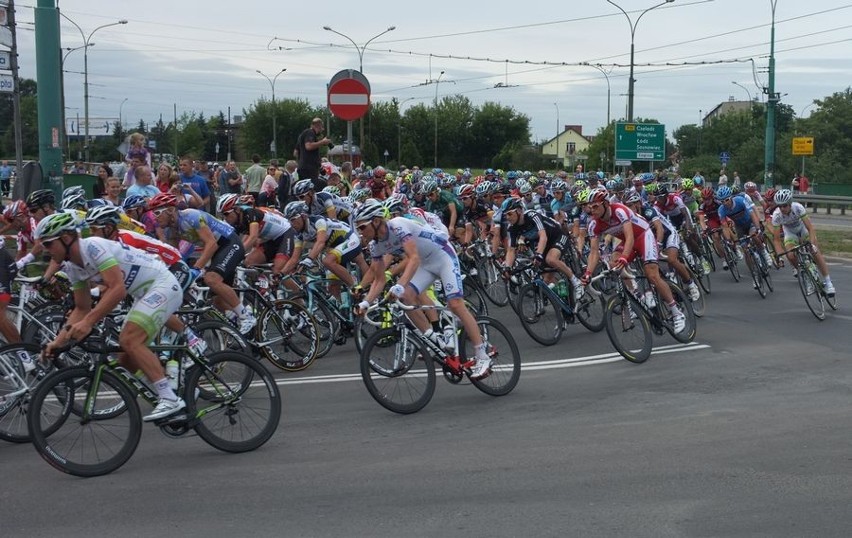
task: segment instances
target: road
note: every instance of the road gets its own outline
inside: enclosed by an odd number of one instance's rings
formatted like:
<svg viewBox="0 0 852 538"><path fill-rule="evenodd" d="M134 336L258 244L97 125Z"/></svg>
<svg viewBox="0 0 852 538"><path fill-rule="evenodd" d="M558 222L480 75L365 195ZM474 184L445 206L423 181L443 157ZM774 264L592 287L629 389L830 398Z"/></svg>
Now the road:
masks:
<svg viewBox="0 0 852 538"><path fill-rule="evenodd" d="M607 337L572 325L559 345L547 349L532 342L505 310L496 315L511 324L524 354L524 371L516 391L503 398L489 398L465 383L457 387L441 381L430 405L416 415L398 416L383 409L370 398L357 375L357 363L351 343L300 374L280 375L285 407L279 430L269 443L254 453L238 455L219 453L197 438L168 439L148 425L136 454L121 470L104 477L83 480L54 471L27 445L0 444L0 525L4 536L178 535L183 536L391 536L848 536L851 523L852 460L850 446L852 312L842 304L852 292L852 261L831 265L842 308L820 323L807 310L788 268L775 274L776 292L762 301L747 283L734 284L728 274L713 274L713 290L694 345L682 346L666 336L657 343L661 350L642 366L614 357Z"/></svg>

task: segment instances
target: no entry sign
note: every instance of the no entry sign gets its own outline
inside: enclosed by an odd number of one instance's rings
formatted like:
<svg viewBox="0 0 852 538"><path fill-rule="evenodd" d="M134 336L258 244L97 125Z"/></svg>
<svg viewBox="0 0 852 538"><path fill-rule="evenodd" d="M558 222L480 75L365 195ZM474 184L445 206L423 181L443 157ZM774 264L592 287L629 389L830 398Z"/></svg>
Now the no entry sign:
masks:
<svg viewBox="0 0 852 538"><path fill-rule="evenodd" d="M331 80L328 87L328 104L330 112L337 118L348 121L359 119L368 112L370 104L370 85L365 76L357 70L348 69L338 72Z"/></svg>

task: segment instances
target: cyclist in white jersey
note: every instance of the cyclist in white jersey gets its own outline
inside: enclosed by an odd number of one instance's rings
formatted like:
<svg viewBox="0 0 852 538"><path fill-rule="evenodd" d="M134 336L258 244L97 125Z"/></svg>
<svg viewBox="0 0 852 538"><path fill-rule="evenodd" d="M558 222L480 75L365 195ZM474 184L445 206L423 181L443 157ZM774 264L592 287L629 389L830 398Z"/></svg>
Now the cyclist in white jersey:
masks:
<svg viewBox="0 0 852 538"><path fill-rule="evenodd" d="M826 295L832 298L835 294L835 290L829 274L828 267L822 254L818 248L816 231L808 216L806 208L802 204L792 201L793 195L790 189L781 189L774 194L774 201L777 206L771 217L771 226L776 227L781 226L783 233L783 249L781 243L780 234L772 233L773 240L776 252L781 252L794 247L803 241L810 241L813 248L813 255L818 268L824 280ZM795 266L796 259L792 252L787 255L791 265Z"/></svg>
<svg viewBox="0 0 852 538"><path fill-rule="evenodd" d="M79 224L72 214L57 213L41 219L34 234L56 263L64 262L63 268L72 285L75 305L67 320L67 325L45 349L45 355L51 357L56 349L71 339L80 340L89 334L97 323L112 311L129 294L134 300L119 335L119 343L124 353L121 363L131 371L141 369L152 382L159 399L155 409L143 419L149 421L164 418L182 410L186 403L173 392L160 361L146 345L164 325L167 319L180 307L182 300L181 289L175 277L160 259L141 250L99 237L80 238L77 229ZM93 307L89 282L100 284L105 288L97 305Z"/></svg>
<svg viewBox="0 0 852 538"><path fill-rule="evenodd" d="M448 307L459 318L476 350L476 362L472 370L471 378L478 379L488 376L492 362L485 350L486 346L481 337L476 320L464 304L462 281L457 255L445 235L405 217L397 217L387 221L387 210L379 200L368 200L353 216L357 231L369 245L372 262L369 273L364 276L362 286L374 282L384 282L385 265L382 258L386 254L406 255L407 261L405 269L389 293L409 304L416 304L417 296L423 292L437 279L441 279ZM415 310L409 313L410 319L429 338L434 330L423 311ZM383 290L383 285L373 285L359 307L362 314Z"/></svg>

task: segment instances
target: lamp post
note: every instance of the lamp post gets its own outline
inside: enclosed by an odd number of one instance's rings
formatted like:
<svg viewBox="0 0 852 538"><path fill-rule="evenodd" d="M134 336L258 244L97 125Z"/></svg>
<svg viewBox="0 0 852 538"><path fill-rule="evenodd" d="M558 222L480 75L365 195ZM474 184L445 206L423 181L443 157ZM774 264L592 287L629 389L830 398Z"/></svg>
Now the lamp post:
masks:
<svg viewBox="0 0 852 538"><path fill-rule="evenodd" d="M646 13L669 3L675 2L672 0L665 0L658 4L646 9L640 13L635 22L630 17L624 9L611 0L607 0L607 2L619 9L627 19L630 27L631 33L630 58L630 66L628 90L628 122L633 122L634 82L634 51L635 31L638 24L641 19Z"/></svg>
<svg viewBox="0 0 852 538"><path fill-rule="evenodd" d="M86 162L90 162L89 135L89 103L88 80L88 47L91 45L90 40L97 31L108 27L127 24L128 22L125 18L115 22L106 24L97 27L93 30L87 36L80 26L66 15L60 12L63 17L74 25L79 30L84 43L83 47L84 51L84 119L85 123L84 132L85 158Z"/></svg>
<svg viewBox="0 0 852 538"><path fill-rule="evenodd" d="M774 56L775 34L775 16L777 0L770 0L772 17L770 43L770 53L768 71L768 86L765 90L767 94L766 119L765 140L765 159L764 182L767 188L771 188L774 184L773 180L775 155L775 114L777 103L780 98L775 91L775 60Z"/></svg>
<svg viewBox="0 0 852 538"><path fill-rule="evenodd" d="M271 78L258 69L256 72L265 78L270 83L272 95L272 130L273 132L271 148L271 154L273 158L277 158L277 128L276 124L277 118L277 114L275 96L275 84L278 77L286 71L286 68L282 68L273 78Z"/></svg>
<svg viewBox="0 0 852 538"><path fill-rule="evenodd" d="M66 52L62 57L60 64L60 92L62 103L62 131L64 138L65 147L68 148L68 155L70 159L70 144L68 140L68 136L66 124L67 123L65 110L69 109L65 105L64 78L64 64L68 56L74 51L89 47L95 46L95 43L88 43L88 44L75 47L65 47ZM79 131L79 123L78 125L78 133Z"/></svg>
<svg viewBox="0 0 852 538"><path fill-rule="evenodd" d="M438 78L436 79L436 83L434 103L434 116L435 114L434 123L434 167L437 168L438 164L438 156L437 152L438 148L438 114L437 103L438 89L440 82L441 78L446 71L441 71Z"/></svg>
<svg viewBox="0 0 852 538"><path fill-rule="evenodd" d="M735 81L732 81L732 85L733 84L745 90L749 98L749 102L752 102L752 97L750 91L744 86Z"/></svg>
<svg viewBox="0 0 852 538"><path fill-rule="evenodd" d="M128 101L130 99L126 97L122 101L119 108L119 124L121 132L123 133L123 116L122 111L124 103Z"/></svg>
<svg viewBox="0 0 852 538"><path fill-rule="evenodd" d="M581 65L591 67L597 69L600 73L604 75L607 85L607 127L610 123L611 119L610 121L611 113L610 115L611 101L611 91L610 80L608 74L600 65L596 64L591 64L587 62L582 62ZM632 80L632 74L631 77Z"/></svg>
<svg viewBox="0 0 852 538"><path fill-rule="evenodd" d="M396 26L390 26L385 30L369 39L361 48L352 38L347 35L335 30L329 26L323 26L323 29L338 35L348 40L355 47L359 57L359 72L363 73L363 56L367 47L371 42L385 34L396 29ZM363 161L364 139L364 126L363 117L359 122L359 145L361 148L362 161ZM350 148L352 144L352 140L349 140Z"/></svg>

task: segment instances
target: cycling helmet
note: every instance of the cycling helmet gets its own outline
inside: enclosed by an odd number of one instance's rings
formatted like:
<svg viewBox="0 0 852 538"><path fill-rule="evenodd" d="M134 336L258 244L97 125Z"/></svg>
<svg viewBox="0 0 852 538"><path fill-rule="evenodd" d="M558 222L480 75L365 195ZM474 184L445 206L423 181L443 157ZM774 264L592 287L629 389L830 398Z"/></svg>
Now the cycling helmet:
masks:
<svg viewBox="0 0 852 538"><path fill-rule="evenodd" d="M222 196L218 199L216 207L216 212L219 214L223 214L230 211L234 209L238 202L240 196L234 193L230 193Z"/></svg>
<svg viewBox="0 0 852 538"><path fill-rule="evenodd" d="M3 216L6 220L11 222L13 219L19 216L28 216L28 211L26 205L23 201L14 201L5 208L3 212Z"/></svg>
<svg viewBox="0 0 852 538"><path fill-rule="evenodd" d="M702 198L705 200L709 200L713 199L714 195L713 189L709 187L705 187L701 192Z"/></svg>
<svg viewBox="0 0 852 538"><path fill-rule="evenodd" d="M245 206L254 207L255 203L255 199L253 195L250 194L240 195L237 204Z"/></svg>
<svg viewBox="0 0 852 538"><path fill-rule="evenodd" d="M523 179L516 180L516 187L521 195L525 195L531 193L532 187L528 181Z"/></svg>
<svg viewBox="0 0 852 538"><path fill-rule="evenodd" d="M314 190L314 186L311 179L305 179L303 180L297 181L293 187L293 193L295 197L300 197L309 192Z"/></svg>
<svg viewBox="0 0 852 538"><path fill-rule="evenodd" d="M176 207L178 203L178 198L174 194L168 193L160 193L148 200L148 209L153 210L164 207Z"/></svg>
<svg viewBox="0 0 852 538"><path fill-rule="evenodd" d="M554 192L564 192L568 190L568 186L566 182L558 179L559 180L554 181L550 188Z"/></svg>
<svg viewBox="0 0 852 538"><path fill-rule="evenodd" d="M489 194L491 191L492 186L492 182L485 180L480 183L475 187L475 191L478 196L483 196Z"/></svg>
<svg viewBox="0 0 852 538"><path fill-rule="evenodd" d="M79 224L75 216L71 213L59 212L47 216L40 221L36 227L34 234L34 239L48 239L55 238L65 233L72 232L77 233Z"/></svg>
<svg viewBox="0 0 852 538"><path fill-rule="evenodd" d="M72 186L65 189L62 194L62 198L63 200L77 194L81 195L84 199L86 196L86 192L82 186L76 185L78 186Z"/></svg>
<svg viewBox="0 0 852 538"><path fill-rule="evenodd" d="M622 201L626 204L631 204L642 201L642 199L638 192L634 191L630 191L625 197L626 198Z"/></svg>
<svg viewBox="0 0 852 538"><path fill-rule="evenodd" d="M519 174L515 171L509 171L506 176L507 179L511 181L516 180Z"/></svg>
<svg viewBox="0 0 852 538"><path fill-rule="evenodd" d="M734 185L731 189L732 193L735 195L741 193L742 191L740 187L736 185Z"/></svg>
<svg viewBox="0 0 852 538"><path fill-rule="evenodd" d="M474 186L470 184L464 184L459 187L457 194L458 198L467 198L473 196L476 190Z"/></svg>
<svg viewBox="0 0 852 538"><path fill-rule="evenodd" d="M292 219L300 216L303 214L309 214L310 210L307 204L301 201L292 201L285 206L283 214L288 219Z"/></svg>
<svg viewBox="0 0 852 538"><path fill-rule="evenodd" d="M775 189L769 188L764 194L764 200L768 202L774 202L774 197L777 191Z"/></svg>
<svg viewBox="0 0 852 538"><path fill-rule="evenodd" d="M377 167L373 169L373 177L377 179L384 179L387 173L387 171L381 166L377 166Z"/></svg>
<svg viewBox="0 0 852 538"><path fill-rule="evenodd" d="M70 195L62 199L60 206L61 209L87 209L87 201L84 194L79 192L75 192Z"/></svg>
<svg viewBox="0 0 852 538"><path fill-rule="evenodd" d="M578 191L574 197L575 200L578 205L584 205L589 203L589 199L592 193L591 189L585 188Z"/></svg>
<svg viewBox="0 0 852 538"><path fill-rule="evenodd" d="M55 196L52 190L48 189L41 189L32 192L26 199L26 206L31 210L39 208L45 205L55 205Z"/></svg>
<svg viewBox="0 0 852 538"><path fill-rule="evenodd" d="M434 192L438 192L439 188L436 182L431 180L423 181L422 192L425 194L430 194Z"/></svg>
<svg viewBox="0 0 852 538"><path fill-rule="evenodd" d="M732 197L733 193L729 187L723 185L717 189L715 196L716 200L723 201Z"/></svg>
<svg viewBox="0 0 852 538"><path fill-rule="evenodd" d="M89 209L86 215L85 221L90 226L103 226L107 224L117 225L120 222L122 213L119 207L109 205Z"/></svg>
<svg viewBox="0 0 852 538"><path fill-rule="evenodd" d="M586 182L582 180L578 180L574 182L574 187L577 188L581 189L581 190L586 188L587 186Z"/></svg>
<svg viewBox="0 0 852 538"><path fill-rule="evenodd" d="M690 178L685 178L682 182L682 189L685 191L691 191L695 188L695 184L693 180Z"/></svg>
<svg viewBox="0 0 852 538"><path fill-rule="evenodd" d="M513 197L509 197L503 202L501 206L501 210L504 214L509 211L518 210L522 210L523 212L524 207L522 203L519 199Z"/></svg>
<svg viewBox="0 0 852 538"><path fill-rule="evenodd" d="M608 196L606 190L598 190L596 189L591 192L588 198L588 203L600 203L608 200Z"/></svg>
<svg viewBox="0 0 852 538"><path fill-rule="evenodd" d="M403 213L407 210L408 204L408 199L403 195L399 194L395 194L390 197L384 201L384 206L390 214L399 213Z"/></svg>
<svg viewBox="0 0 852 538"><path fill-rule="evenodd" d="M354 212L353 218L353 222L361 222L371 220L376 217L387 218L387 210L381 201L373 199L368 200Z"/></svg>
<svg viewBox="0 0 852 538"><path fill-rule="evenodd" d="M96 198L87 201L86 206L87 209L90 209L98 207L109 206L114 205L111 203L104 199L100 198Z"/></svg>
<svg viewBox="0 0 852 538"><path fill-rule="evenodd" d="M757 191L758 189L757 185L755 182L749 181L744 184L745 191L749 193L753 193Z"/></svg>
<svg viewBox="0 0 852 538"><path fill-rule="evenodd" d="M484 170L484 174L486 177L491 176L495 176L495 170L491 168L488 168Z"/></svg>
<svg viewBox="0 0 852 538"><path fill-rule="evenodd" d="M335 196L340 196L341 190L340 192L340 188L334 185L330 185L323 188L321 192L323 192L331 194Z"/></svg>
<svg viewBox="0 0 852 538"><path fill-rule="evenodd" d="M610 191L614 192L616 187L616 182L614 179L610 179L612 180L607 181L605 187L606 185L607 190Z"/></svg>
<svg viewBox="0 0 852 538"><path fill-rule="evenodd" d="M653 195L658 196L665 196L669 193L668 188L666 184L662 183L658 183L655 188L651 191Z"/></svg>
<svg viewBox="0 0 852 538"><path fill-rule="evenodd" d="M792 191L788 189L779 189L774 195L774 202L778 205L782 205L791 203L793 196Z"/></svg>
<svg viewBox="0 0 852 538"><path fill-rule="evenodd" d="M371 193L370 189L355 189L350 193L349 198L352 203L358 203L362 202L366 200L370 197Z"/></svg>
<svg viewBox="0 0 852 538"><path fill-rule="evenodd" d="M146 210L147 200L143 197L139 195L131 195L124 199L122 203L122 208L126 211L132 209L141 208L143 211Z"/></svg>
<svg viewBox="0 0 852 538"><path fill-rule="evenodd" d="M618 176L617 176L613 178L613 180L615 182L615 186L614 191L617 192L622 192L626 189L626 185L622 179Z"/></svg>
<svg viewBox="0 0 852 538"><path fill-rule="evenodd" d="M597 170L596 175L599 180L601 180L605 179L606 176L604 172L602 171L598 171Z"/></svg>

